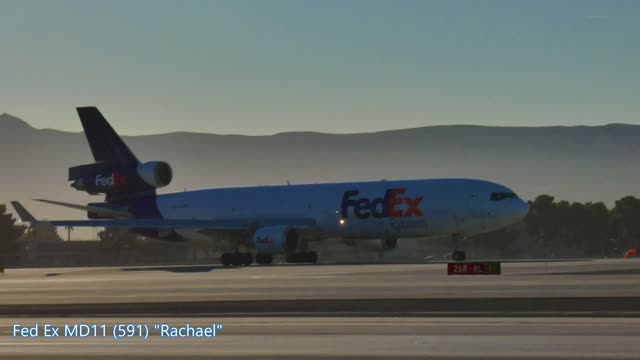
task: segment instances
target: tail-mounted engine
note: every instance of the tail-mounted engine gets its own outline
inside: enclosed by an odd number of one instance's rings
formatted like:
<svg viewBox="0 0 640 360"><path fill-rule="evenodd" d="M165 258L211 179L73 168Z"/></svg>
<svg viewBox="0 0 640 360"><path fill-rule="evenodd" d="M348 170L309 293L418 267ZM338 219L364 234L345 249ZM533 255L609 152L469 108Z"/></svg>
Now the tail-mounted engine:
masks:
<svg viewBox="0 0 640 360"><path fill-rule="evenodd" d="M69 181L72 181L71 186L80 191L84 191L90 194L105 194L109 195L145 193L169 185L172 179L172 169L168 163L160 161L151 161L153 162L139 163L134 167L122 169L120 166L114 166L104 162L101 162L69 168Z"/></svg>

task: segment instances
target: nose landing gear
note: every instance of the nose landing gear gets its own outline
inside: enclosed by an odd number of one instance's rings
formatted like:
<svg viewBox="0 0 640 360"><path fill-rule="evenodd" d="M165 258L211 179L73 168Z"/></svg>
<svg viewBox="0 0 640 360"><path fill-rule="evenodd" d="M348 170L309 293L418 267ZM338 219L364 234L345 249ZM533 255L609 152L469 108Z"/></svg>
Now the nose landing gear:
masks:
<svg viewBox="0 0 640 360"><path fill-rule="evenodd" d="M452 253L452 259L456 261L464 261L466 257L466 255L464 251L456 250Z"/></svg>
<svg viewBox="0 0 640 360"><path fill-rule="evenodd" d="M466 259L466 255L464 251L458 250L458 248L460 241L461 236L459 233L455 233L453 234L452 235L452 239L451 239L454 250L451 256L453 260L458 261L463 261Z"/></svg>

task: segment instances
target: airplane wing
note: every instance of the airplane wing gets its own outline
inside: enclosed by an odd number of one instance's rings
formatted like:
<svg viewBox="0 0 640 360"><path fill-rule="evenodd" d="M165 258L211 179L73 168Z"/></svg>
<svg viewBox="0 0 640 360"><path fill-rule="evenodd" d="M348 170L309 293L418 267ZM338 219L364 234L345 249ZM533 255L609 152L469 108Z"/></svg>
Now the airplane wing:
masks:
<svg viewBox="0 0 640 360"><path fill-rule="evenodd" d="M63 227L67 226L76 227L111 227L147 229L161 228L184 229L192 229L216 231L238 231L247 230L255 225L242 220L218 220L196 219L138 219L134 218L122 219L73 220L36 220L34 216L30 213L17 201L11 202L22 222L34 223L45 222L57 227ZM289 225L298 228L306 228L316 225L312 219L293 219L285 222ZM271 225L268 220L261 226ZM277 224L282 224L281 220L273 222Z"/></svg>
<svg viewBox="0 0 640 360"><path fill-rule="evenodd" d="M228 230L246 230L249 225L238 222L219 220L175 219L117 219L113 220L101 219L99 220L53 220L45 222L57 227L69 226L74 227L109 227L132 228L164 228L187 229L205 229Z"/></svg>

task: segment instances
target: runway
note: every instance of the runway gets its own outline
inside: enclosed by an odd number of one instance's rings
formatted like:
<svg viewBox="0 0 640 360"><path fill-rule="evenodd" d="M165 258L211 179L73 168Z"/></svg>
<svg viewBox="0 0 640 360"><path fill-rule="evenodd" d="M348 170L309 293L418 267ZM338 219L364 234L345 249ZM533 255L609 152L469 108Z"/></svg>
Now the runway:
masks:
<svg viewBox="0 0 640 360"><path fill-rule="evenodd" d="M254 266L238 268L226 268L219 266L191 266L104 268L27 269L9 269L0 280L0 305L19 304L91 304L212 301L273 300L398 299L422 299L445 298L450 299L481 298L614 297L640 296L640 260L595 260L597 261L503 263L503 274L499 276L447 276L445 264L359 265L316 265Z"/></svg>
<svg viewBox="0 0 640 360"><path fill-rule="evenodd" d="M371 319L327 318L224 318L224 330L214 339L164 338L153 335L146 340L138 338L117 341L110 337L84 338L25 339L10 337L11 319L1 322L0 355L4 358L55 359L83 358L106 359L151 358L228 359L302 358L321 359L363 359L367 358L410 359L426 358L441 359L501 358L508 359L575 359L579 358L598 359L638 359L637 341L640 322L636 319L523 319L517 318L439 319L375 318ZM218 323L220 319L192 318L167 319L152 318L143 320L149 323L169 321L178 324ZM131 319L69 318L56 323L101 322L131 322ZM29 319L43 323L46 319ZM16 319L23 324L26 319Z"/></svg>
<svg viewBox="0 0 640 360"><path fill-rule="evenodd" d="M136 358L314 358L436 358L459 359L482 358L638 358L637 338L640 331L640 260L595 260L587 261L504 263L501 276L447 276L445 264L274 266L252 266L244 268L224 268L217 266L37 269L9 269L0 281L0 357L27 358L86 358L111 359ZM91 337L24 338L13 334L13 324L24 326L100 324L111 330L117 324L144 324L150 327L147 340L137 337L115 340L111 335ZM165 338L151 325L162 323L174 326L225 324L216 338Z"/></svg>

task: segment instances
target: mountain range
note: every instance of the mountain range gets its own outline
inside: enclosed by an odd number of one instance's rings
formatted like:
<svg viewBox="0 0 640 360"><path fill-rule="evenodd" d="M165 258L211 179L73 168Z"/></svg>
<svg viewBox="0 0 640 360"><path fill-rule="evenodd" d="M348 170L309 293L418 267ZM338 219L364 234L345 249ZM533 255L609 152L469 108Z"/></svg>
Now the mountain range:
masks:
<svg viewBox="0 0 640 360"><path fill-rule="evenodd" d="M280 133L269 136L222 135L182 132L140 136L122 136L141 161L164 160L171 164L174 174L173 183L158 193L189 189L294 183L332 182L362 180L456 177L482 178L507 185L526 200L541 194L554 195L558 200L604 202L609 206L624 195L640 196L640 125L610 124L605 126L502 127L456 125L426 127L378 132L351 134L333 134L309 132ZM0 204L19 199L40 218L85 218L83 213L28 201L34 197L81 203L103 200L74 190L66 180L68 167L94 162L84 134L47 129L35 129L23 120L8 114L0 114Z"/></svg>

